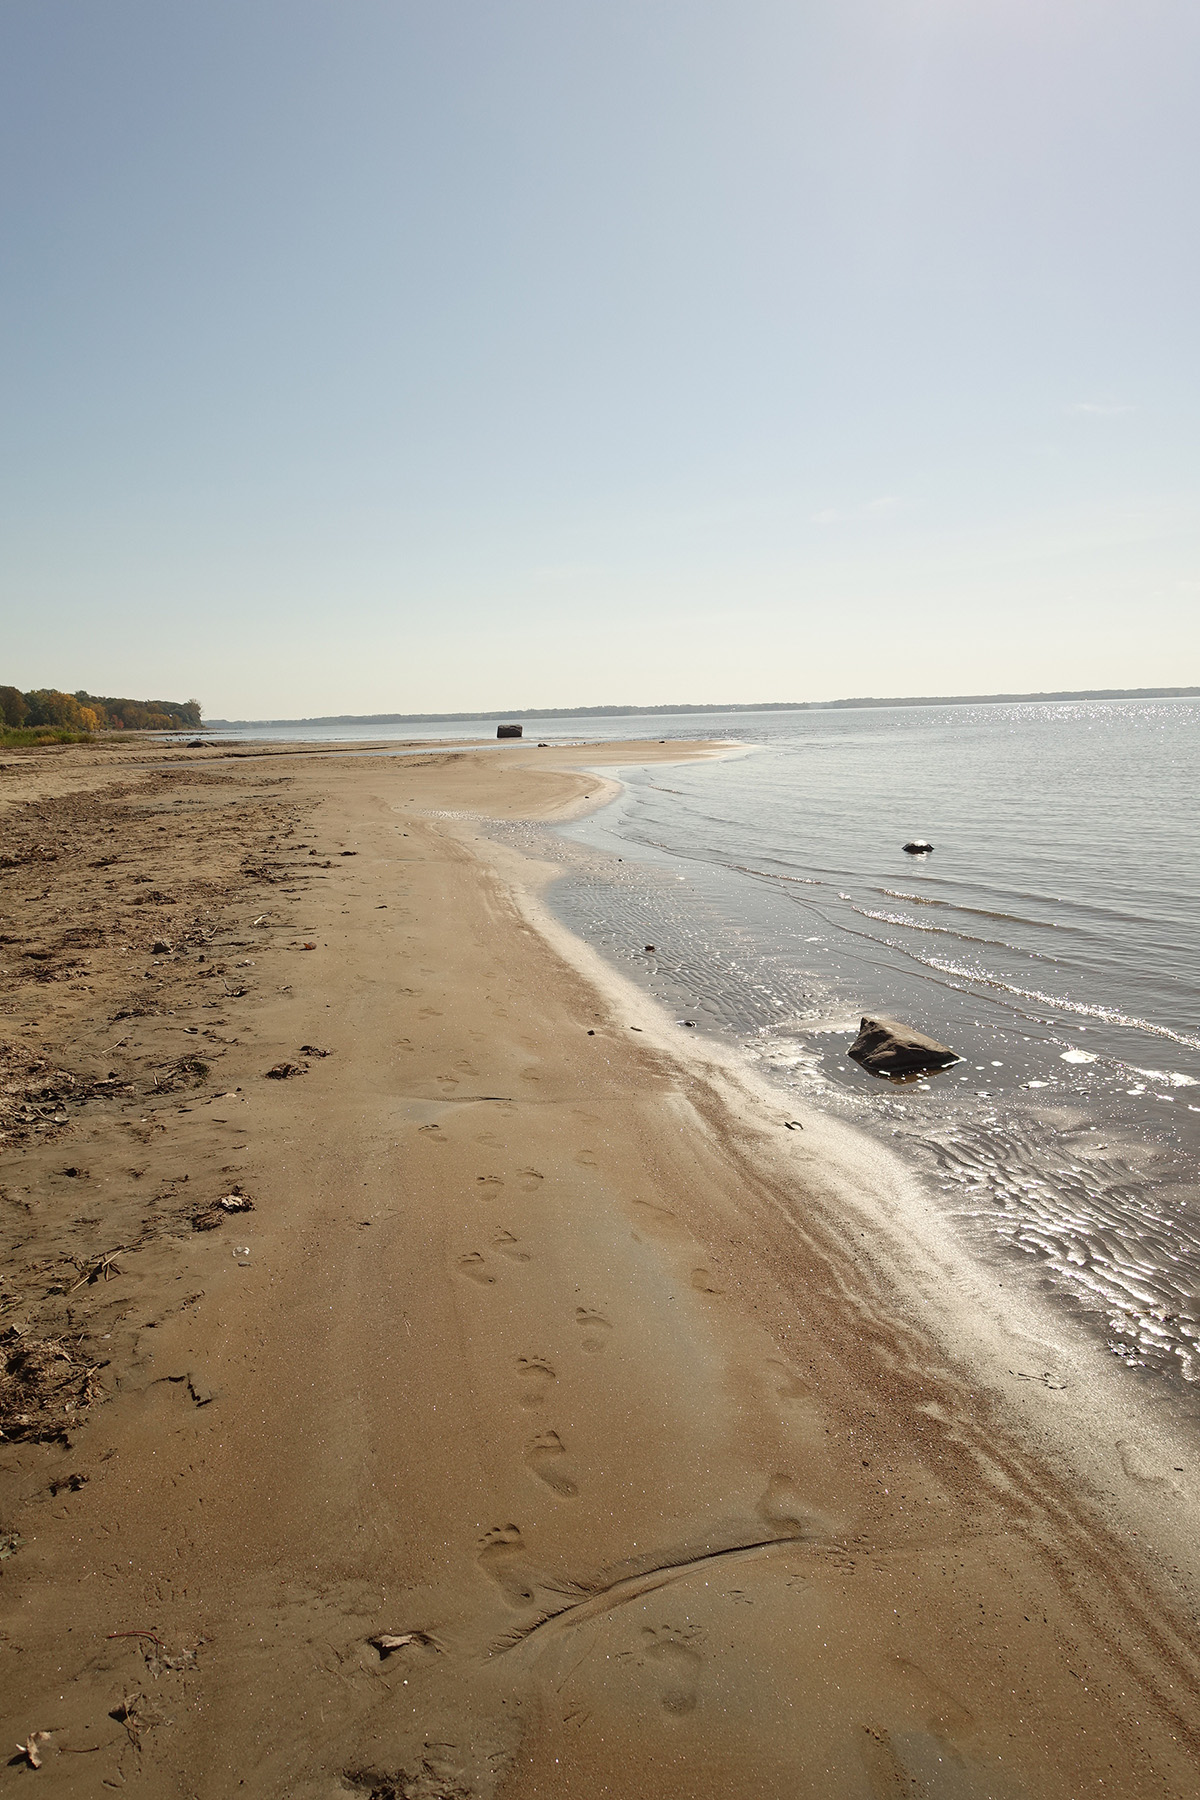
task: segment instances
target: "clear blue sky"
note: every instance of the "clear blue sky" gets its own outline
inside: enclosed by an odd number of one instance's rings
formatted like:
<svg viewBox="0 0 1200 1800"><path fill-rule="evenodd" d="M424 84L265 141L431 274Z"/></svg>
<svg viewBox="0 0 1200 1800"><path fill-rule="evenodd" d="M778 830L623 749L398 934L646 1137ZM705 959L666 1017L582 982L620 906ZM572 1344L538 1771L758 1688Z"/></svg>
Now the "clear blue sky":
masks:
<svg viewBox="0 0 1200 1800"><path fill-rule="evenodd" d="M768 699L1200 682L1197 380L1200 9L1193 0L589 0L8 0L0 11L1 682L186 697L225 717L581 703Z"/></svg>

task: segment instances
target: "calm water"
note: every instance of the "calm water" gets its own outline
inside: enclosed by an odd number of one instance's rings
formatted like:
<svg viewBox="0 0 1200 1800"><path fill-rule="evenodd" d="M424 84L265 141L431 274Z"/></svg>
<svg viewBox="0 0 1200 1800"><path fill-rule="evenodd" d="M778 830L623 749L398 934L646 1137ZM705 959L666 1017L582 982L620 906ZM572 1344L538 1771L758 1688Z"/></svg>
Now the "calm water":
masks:
<svg viewBox="0 0 1200 1800"><path fill-rule="evenodd" d="M1200 1379L1200 1207L1195 1178L1200 1136L1200 842L1195 831L1200 709L1192 700L898 709L638 720L639 736L722 736L757 748L725 762L625 771L626 793L612 807L555 835L564 874L551 896L559 915L685 1019L740 1043L775 1083L892 1138L928 1172L979 1253L1009 1258L1090 1322L1128 1366L1190 1384ZM844 1055L864 1011L892 1013L938 1036L965 1059L942 1076L907 1087L873 1081ZM900 846L913 836L933 841L933 855L914 860ZM631 722L607 721L593 736L628 736Z"/></svg>

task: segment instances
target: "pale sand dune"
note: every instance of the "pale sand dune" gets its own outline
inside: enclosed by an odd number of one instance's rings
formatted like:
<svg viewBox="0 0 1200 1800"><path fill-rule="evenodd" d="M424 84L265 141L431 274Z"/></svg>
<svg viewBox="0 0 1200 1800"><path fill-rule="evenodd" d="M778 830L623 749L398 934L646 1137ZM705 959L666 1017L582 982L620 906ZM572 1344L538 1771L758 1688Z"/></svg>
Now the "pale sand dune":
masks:
<svg viewBox="0 0 1200 1800"><path fill-rule="evenodd" d="M974 1326L959 1307L958 1351L934 1314L944 1271L903 1252L900 1180L874 1152L875 1191L852 1195L855 1164L820 1120L793 1134L718 1052L670 1031L542 920L536 867L475 837L472 817L562 817L603 790L583 766L703 754L678 745L602 745L567 753L524 746L474 756L432 751L408 762L288 755L264 768L318 858L281 889L227 901L221 938L263 943L222 952L223 984L250 957L253 991L231 1005L217 1088L234 1097L183 1113L138 1099L139 1145L115 1114L42 1148L7 1150L2 1181L24 1193L73 1158L115 1195L134 1156L208 1189L242 1182L256 1209L214 1232L175 1234L126 1262L106 1391L67 1449L23 1443L0 1448L6 1490L0 1522L27 1540L2 1569L4 1710L11 1744L42 1728L57 1734L37 1781L55 1793L231 1796L624 1800L928 1800L1191 1795L1200 1780L1200 1696L1187 1586L1067 1475L1059 1449L1019 1434L991 1384L981 1317L978 1367L963 1360ZM311 1043L332 1051L301 1078L268 1082L262 1072ZM36 1260L40 1215L30 1203L14 1260ZM68 1466L90 1474L80 1491L48 1495ZM161 1031L205 1022L180 999ZM29 761L8 786L18 799L37 778Z"/></svg>

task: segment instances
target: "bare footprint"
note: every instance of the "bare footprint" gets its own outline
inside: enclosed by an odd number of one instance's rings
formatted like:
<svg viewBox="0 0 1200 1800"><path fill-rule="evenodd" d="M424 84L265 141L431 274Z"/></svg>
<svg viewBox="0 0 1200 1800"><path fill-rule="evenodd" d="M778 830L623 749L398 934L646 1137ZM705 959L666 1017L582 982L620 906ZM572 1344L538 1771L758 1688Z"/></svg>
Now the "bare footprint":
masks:
<svg viewBox="0 0 1200 1800"><path fill-rule="evenodd" d="M487 1532L481 1541L477 1561L486 1574L496 1583L504 1597L511 1605L519 1607L533 1603L534 1589L524 1564L525 1546L519 1527L512 1523Z"/></svg>
<svg viewBox="0 0 1200 1800"><path fill-rule="evenodd" d="M577 1164L587 1168L594 1168L598 1166L594 1152L587 1148L579 1150L574 1159Z"/></svg>
<svg viewBox="0 0 1200 1800"><path fill-rule="evenodd" d="M527 1192L536 1191L538 1184L544 1180L543 1174L532 1167L526 1167L517 1171L522 1189Z"/></svg>
<svg viewBox="0 0 1200 1800"><path fill-rule="evenodd" d="M777 1396L784 1401L796 1401L807 1398L810 1392L808 1385L782 1360L771 1360L766 1365L774 1382Z"/></svg>
<svg viewBox="0 0 1200 1800"><path fill-rule="evenodd" d="M668 1627L658 1629L647 1627L643 1629L643 1661L653 1674L659 1686L659 1702L665 1712L678 1716L688 1714L696 1708L703 1659L684 1634Z"/></svg>
<svg viewBox="0 0 1200 1800"><path fill-rule="evenodd" d="M588 1353L599 1353L605 1348L612 1329L611 1322L602 1314L581 1307L576 1309L576 1322L582 1334L582 1348Z"/></svg>
<svg viewBox="0 0 1200 1800"><path fill-rule="evenodd" d="M503 1178L491 1173L490 1175L477 1175L476 1180L478 1185L497 1187L502 1187L504 1184Z"/></svg>
<svg viewBox="0 0 1200 1800"><path fill-rule="evenodd" d="M530 1254L521 1248L519 1241L512 1233L503 1228L493 1234L492 1243L496 1251L517 1262L527 1262L531 1260Z"/></svg>
<svg viewBox="0 0 1200 1800"><path fill-rule="evenodd" d="M798 1490L792 1478L787 1473L778 1473L772 1476L759 1503L759 1513L765 1522L790 1534L803 1536L815 1540L824 1538L828 1535L822 1524L815 1517Z"/></svg>
<svg viewBox="0 0 1200 1800"><path fill-rule="evenodd" d="M495 1275L487 1269L484 1258L481 1253L475 1252L462 1256L456 1260L459 1273L481 1285L492 1285L496 1279Z"/></svg>
<svg viewBox="0 0 1200 1800"><path fill-rule="evenodd" d="M715 1296L723 1294L724 1290L717 1285L710 1272L703 1267L693 1270L691 1278L691 1284L693 1288L700 1292Z"/></svg>
<svg viewBox="0 0 1200 1800"><path fill-rule="evenodd" d="M567 1451L557 1432L546 1431L534 1438L526 1448L525 1459L527 1465L554 1493L566 1499L578 1495L578 1484L566 1473Z"/></svg>
<svg viewBox="0 0 1200 1800"><path fill-rule="evenodd" d="M519 1402L529 1409L543 1403L556 1380L556 1373L550 1363L540 1358L523 1358L517 1358L517 1374L521 1389Z"/></svg>

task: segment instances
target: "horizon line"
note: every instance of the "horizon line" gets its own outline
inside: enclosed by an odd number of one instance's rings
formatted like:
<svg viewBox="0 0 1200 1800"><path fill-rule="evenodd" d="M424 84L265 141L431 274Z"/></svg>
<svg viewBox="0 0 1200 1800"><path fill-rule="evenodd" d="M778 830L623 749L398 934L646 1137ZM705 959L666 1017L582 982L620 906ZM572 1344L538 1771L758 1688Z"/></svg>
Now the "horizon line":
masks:
<svg viewBox="0 0 1200 1800"><path fill-rule="evenodd" d="M1200 697L1200 686L958 695L844 698L835 700L728 703L677 703L657 705L608 704L572 707L527 708L504 710L358 715L334 715L265 719L211 719L203 722L201 729L235 729L254 726L285 726L417 724L563 718L682 715L712 712L735 713L896 707L903 706L1065 702L1081 700L1109 700Z"/></svg>

